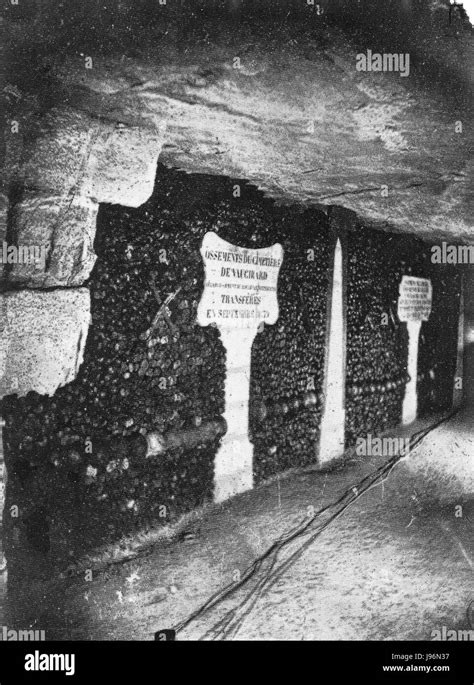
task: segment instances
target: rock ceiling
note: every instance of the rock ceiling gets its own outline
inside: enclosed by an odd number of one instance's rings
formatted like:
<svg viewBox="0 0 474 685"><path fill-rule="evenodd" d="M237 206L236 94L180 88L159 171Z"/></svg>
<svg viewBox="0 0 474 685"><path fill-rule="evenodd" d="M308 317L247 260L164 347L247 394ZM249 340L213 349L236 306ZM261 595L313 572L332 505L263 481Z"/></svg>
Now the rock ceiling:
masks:
<svg viewBox="0 0 474 685"><path fill-rule="evenodd" d="M278 21L248 22L243 9L234 19L202 20L199 33L180 26L178 11L163 28L158 20L144 27L132 50L103 45L106 28L99 44L71 41L67 49L59 49L53 39L46 40L47 23L14 24L11 41L20 44L28 38L25 26L30 28L41 79L25 59L17 58L7 92L11 106L20 107L31 131L27 140L49 140L41 154L24 144L21 152L9 150L9 167L3 183L30 186L49 173L48 153L69 151L62 168L66 175L87 152L82 141L89 140L89 151L112 134L121 140L118 153L130 159L129 176L137 172L135 193L124 204L140 205L151 191L153 178L144 181L136 170L142 151L133 144L141 134L149 136L161 163L191 172L222 174L248 180L282 203L339 204L356 211L369 223L393 230L415 232L431 240L450 236L468 242L472 234L472 93L473 37L468 19L449 25L447 2L399 0L397 10L389 0L384 11L375 11L371 0L320 3L321 15L289 23L284 12ZM368 51L410 54L410 75L356 70L357 54ZM120 202L120 193L102 196L90 184L85 195L96 201ZM114 166L101 170L113 186ZM152 154L147 167L152 170L155 162ZM116 4L123 13L126 3Z"/></svg>

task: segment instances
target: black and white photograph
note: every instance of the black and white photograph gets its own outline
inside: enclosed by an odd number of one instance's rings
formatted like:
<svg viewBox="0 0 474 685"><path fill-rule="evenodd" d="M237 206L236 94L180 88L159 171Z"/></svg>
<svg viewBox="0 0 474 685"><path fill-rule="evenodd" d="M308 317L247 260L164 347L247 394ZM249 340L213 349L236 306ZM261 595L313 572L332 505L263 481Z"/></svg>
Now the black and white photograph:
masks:
<svg viewBox="0 0 474 685"><path fill-rule="evenodd" d="M210 670L214 655L196 643L229 643L219 673L229 677L251 654L274 665L305 652L333 674L367 682L473 683L474 597L474 0L2 0L0 57L2 109L0 220L0 683L105 682L104 668L134 668L139 682L158 682L170 654L178 670L191 653Z"/></svg>

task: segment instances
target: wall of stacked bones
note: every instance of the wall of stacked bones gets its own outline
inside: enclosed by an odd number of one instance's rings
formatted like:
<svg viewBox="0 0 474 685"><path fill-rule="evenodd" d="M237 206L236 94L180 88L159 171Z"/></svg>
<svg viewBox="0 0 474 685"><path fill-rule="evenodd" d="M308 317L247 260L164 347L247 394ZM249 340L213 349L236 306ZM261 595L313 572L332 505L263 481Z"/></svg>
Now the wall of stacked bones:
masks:
<svg viewBox="0 0 474 685"><path fill-rule="evenodd" d="M253 346L250 401L250 437L255 447L255 482L292 467L316 463L322 403L327 304L332 255L328 216L315 209L279 207L242 181L183 173L159 167L154 196L137 210L105 205L100 210L95 247L98 259L90 279L92 317L83 364L76 379L50 397L30 393L25 397L10 396L3 399L5 457L9 475L6 506L20 506L20 518L6 520L7 553L14 559L16 550L28 544L47 552L60 567L93 548L155 523L166 524L212 499L214 458L223 432L225 354L217 328L196 325L196 310L203 290L204 270L199 250L203 236L208 230L241 247L262 248L280 242L285 250L278 288L279 322L258 332ZM407 342L406 326L398 322L395 308L402 274L431 277L434 289L433 313L429 324L423 324L418 385L422 414L448 408L455 364L460 281L453 268L430 266L429 247L416 240L360 228L347 238L347 445L353 444L356 437L399 424L406 376ZM168 437L166 454L146 459L142 436L154 430ZM240 184L241 197L234 197L235 184ZM169 316L161 314L167 297Z"/></svg>
<svg viewBox="0 0 474 685"><path fill-rule="evenodd" d="M422 417L451 409L456 363L461 284L460 272L454 266L431 264L431 246L415 238L372 231L359 225L356 232L348 234L347 305L347 350L346 443L352 445L358 436L399 425L406 384L409 379L407 372L408 339L407 326L398 320L397 309L399 285L404 274L430 279L433 287L433 303L429 321L422 323L419 346L417 389L418 397L418 415Z"/></svg>

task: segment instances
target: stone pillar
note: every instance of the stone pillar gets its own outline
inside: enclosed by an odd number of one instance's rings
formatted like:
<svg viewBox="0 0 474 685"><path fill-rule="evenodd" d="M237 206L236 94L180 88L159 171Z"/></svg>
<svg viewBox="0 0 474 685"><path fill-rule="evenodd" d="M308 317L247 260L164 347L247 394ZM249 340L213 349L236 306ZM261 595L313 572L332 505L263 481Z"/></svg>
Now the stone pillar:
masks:
<svg viewBox="0 0 474 685"><path fill-rule="evenodd" d="M221 336L226 352L225 412L224 416L227 426L227 431L216 458L214 475L215 483L214 497L217 502L223 501L234 494L248 490L253 487L253 447L249 439L248 428L251 351L253 341L257 333L257 328L236 330L228 329L221 329Z"/></svg>
<svg viewBox="0 0 474 685"><path fill-rule="evenodd" d="M410 379L406 385L402 411L402 421L403 425L409 425L414 422L417 417L418 398L417 391L418 362L419 344L419 340L422 322L420 321L407 321L408 343L408 350L407 371Z"/></svg>
<svg viewBox="0 0 474 685"><path fill-rule="evenodd" d="M330 284L328 290L325 368L321 429L318 450L318 464L323 465L335 460L343 455L345 446L345 398L346 376L346 305L347 256L346 239L347 231L353 229L356 221L355 213L341 207L331 207L329 211L330 226L333 249L329 271Z"/></svg>
<svg viewBox="0 0 474 685"><path fill-rule="evenodd" d="M464 347L463 370L463 404L470 412L474 420L474 266L465 267L464 276Z"/></svg>
<svg viewBox="0 0 474 685"><path fill-rule="evenodd" d="M88 115L65 107L51 110L41 121L30 142L26 143L22 155L24 162L13 179L16 190L13 203L5 209L4 216L10 219L3 230L3 241L7 235L14 246L47 248L47 256L38 263L18 263L9 265L3 270L5 288L24 286L36 288L81 286L88 277L95 261L93 247L99 203L114 203L137 208L150 197L154 187L157 164L163 141L164 127L159 130L149 126L119 126L114 123L95 120Z"/></svg>
<svg viewBox="0 0 474 685"><path fill-rule="evenodd" d="M30 390L50 394L60 385L72 381L78 368L76 363L85 342L89 321L89 292L81 288L89 276L96 259L93 249L99 203L114 203L136 207L145 202L153 192L157 163L164 137L164 126L159 129L146 122L141 126L131 126L91 117L88 113L65 106L51 109L44 117L32 118L30 135L23 131L21 156L15 148L15 159L23 160L14 171L14 176L6 181L6 186L16 189L9 196L0 198L0 255L8 251L13 257L10 263L0 265L3 291L16 291L0 297L3 315L0 330L7 328L0 339L0 395L14 393L25 394ZM73 290L41 293L40 288L73 288ZM19 147L16 139L9 139L9 145ZM29 288L27 292L18 292L19 287Z"/></svg>
<svg viewBox="0 0 474 685"><path fill-rule="evenodd" d="M464 369L464 329L465 325L464 314L464 297L465 277L463 271L461 278L461 286L459 308L458 333L457 355L453 394L453 409L457 409L462 405L463 399Z"/></svg>
<svg viewBox="0 0 474 685"><path fill-rule="evenodd" d="M329 462L343 454L345 442L345 343L343 280L343 265L342 246L339 237L335 246L329 322L329 332L326 359L326 372L324 396L324 407L322 416L319 452L319 463Z"/></svg>

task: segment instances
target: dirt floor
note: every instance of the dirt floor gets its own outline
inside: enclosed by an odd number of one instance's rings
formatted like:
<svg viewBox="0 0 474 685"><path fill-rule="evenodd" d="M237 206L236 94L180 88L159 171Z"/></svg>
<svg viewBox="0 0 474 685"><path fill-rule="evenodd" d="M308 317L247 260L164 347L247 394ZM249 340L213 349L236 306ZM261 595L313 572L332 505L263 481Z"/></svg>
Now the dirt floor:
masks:
<svg viewBox="0 0 474 685"><path fill-rule="evenodd" d="M474 433L471 414L465 414L434 430L409 456L397 464L383 484L376 485L351 504L258 599L239 626L232 639L335 640L429 640L434 629L470 629L468 608L474 597ZM281 535L319 509L330 504L387 460L380 457L358 457L353 454L345 464L331 471L303 470L286 475L221 505L214 506L192 522L178 540L156 543L134 560L110 566L87 581L79 578L35 584L7 598L9 625L47 630L47 639L104 640L151 640L156 631L173 627L204 603L213 593L232 582ZM246 595L242 590L179 633L177 639L198 639ZM418 430L427 422L419 422L396 435Z"/></svg>

